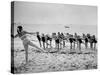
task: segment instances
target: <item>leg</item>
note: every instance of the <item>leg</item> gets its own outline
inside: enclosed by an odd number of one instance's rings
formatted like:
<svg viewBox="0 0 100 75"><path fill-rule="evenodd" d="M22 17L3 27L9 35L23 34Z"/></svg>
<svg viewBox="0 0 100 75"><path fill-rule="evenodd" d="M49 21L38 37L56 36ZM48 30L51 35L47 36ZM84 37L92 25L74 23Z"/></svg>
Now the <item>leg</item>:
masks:
<svg viewBox="0 0 100 75"><path fill-rule="evenodd" d="M87 42L85 42L85 47L87 50Z"/></svg>
<svg viewBox="0 0 100 75"><path fill-rule="evenodd" d="M59 50L59 42L58 44L58 52Z"/></svg>
<svg viewBox="0 0 100 75"><path fill-rule="evenodd" d="M52 41L50 41L50 47L52 47Z"/></svg>
<svg viewBox="0 0 100 75"><path fill-rule="evenodd" d="M55 48L57 48L57 42L55 42Z"/></svg>
<svg viewBox="0 0 100 75"><path fill-rule="evenodd" d="M81 49L81 42L80 44L80 51Z"/></svg>
<svg viewBox="0 0 100 75"><path fill-rule="evenodd" d="M63 40L63 49L65 46L65 40Z"/></svg>
<svg viewBox="0 0 100 75"><path fill-rule="evenodd" d="M61 41L59 44L59 49L61 49Z"/></svg>
<svg viewBox="0 0 100 75"><path fill-rule="evenodd" d="M80 49L80 42L79 44L79 51Z"/></svg>
<svg viewBox="0 0 100 75"><path fill-rule="evenodd" d="M47 46L45 47L48 48L48 40L46 43Z"/></svg>
<svg viewBox="0 0 100 75"><path fill-rule="evenodd" d="M43 50L31 42L27 43L31 46L32 46L38 49L43 51Z"/></svg>
<svg viewBox="0 0 100 75"><path fill-rule="evenodd" d="M90 49L91 47L91 42L90 44Z"/></svg>
<svg viewBox="0 0 100 75"><path fill-rule="evenodd" d="M79 46L79 42L77 42L77 49Z"/></svg>
<svg viewBox="0 0 100 75"><path fill-rule="evenodd" d="M96 48L96 43L94 43L94 51Z"/></svg>
<svg viewBox="0 0 100 75"><path fill-rule="evenodd" d="M93 47L93 43L90 43L91 50Z"/></svg>
<svg viewBox="0 0 100 75"><path fill-rule="evenodd" d="M72 49L72 43L70 43L70 49Z"/></svg>
<svg viewBox="0 0 100 75"><path fill-rule="evenodd" d="M81 43L79 43L79 50L81 50Z"/></svg>
<svg viewBox="0 0 100 75"><path fill-rule="evenodd" d="M41 48L41 41L39 41L40 46Z"/></svg>
<svg viewBox="0 0 100 75"><path fill-rule="evenodd" d="M43 41L43 47L45 51L45 43Z"/></svg>
<svg viewBox="0 0 100 75"><path fill-rule="evenodd" d="M75 40L74 42L74 50L75 48Z"/></svg>
<svg viewBox="0 0 100 75"><path fill-rule="evenodd" d="M24 44L25 52L25 53L26 65L28 62L28 44Z"/></svg>

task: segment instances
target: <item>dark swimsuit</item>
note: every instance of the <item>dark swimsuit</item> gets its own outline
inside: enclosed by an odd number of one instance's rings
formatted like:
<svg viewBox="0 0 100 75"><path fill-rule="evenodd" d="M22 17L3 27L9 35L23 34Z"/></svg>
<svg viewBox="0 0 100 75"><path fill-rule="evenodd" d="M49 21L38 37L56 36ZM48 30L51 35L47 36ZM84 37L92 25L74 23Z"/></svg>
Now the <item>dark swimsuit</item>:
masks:
<svg viewBox="0 0 100 75"><path fill-rule="evenodd" d="M56 40L56 43L60 43L58 37Z"/></svg>
<svg viewBox="0 0 100 75"><path fill-rule="evenodd" d="M37 35L37 38L40 42L41 40L40 35Z"/></svg>
<svg viewBox="0 0 100 75"><path fill-rule="evenodd" d="M74 37L73 39L74 43L76 40Z"/></svg>
<svg viewBox="0 0 100 75"><path fill-rule="evenodd" d="M56 37L55 41L58 45L60 42L60 41L58 37Z"/></svg>
<svg viewBox="0 0 100 75"><path fill-rule="evenodd" d="M85 38L85 42L87 43L88 42L88 38Z"/></svg>
<svg viewBox="0 0 100 75"><path fill-rule="evenodd" d="M80 38L78 39L79 43L82 43L82 40Z"/></svg>
<svg viewBox="0 0 100 75"><path fill-rule="evenodd" d="M45 42L46 41L44 36L42 36L42 41Z"/></svg>
<svg viewBox="0 0 100 75"><path fill-rule="evenodd" d="M52 41L52 37L51 39L48 35L47 37L47 40Z"/></svg>
<svg viewBox="0 0 100 75"><path fill-rule="evenodd" d="M93 43L97 43L97 40L95 39L93 39Z"/></svg>
<svg viewBox="0 0 100 75"><path fill-rule="evenodd" d="M74 42L73 41L73 38L69 38L70 43Z"/></svg>

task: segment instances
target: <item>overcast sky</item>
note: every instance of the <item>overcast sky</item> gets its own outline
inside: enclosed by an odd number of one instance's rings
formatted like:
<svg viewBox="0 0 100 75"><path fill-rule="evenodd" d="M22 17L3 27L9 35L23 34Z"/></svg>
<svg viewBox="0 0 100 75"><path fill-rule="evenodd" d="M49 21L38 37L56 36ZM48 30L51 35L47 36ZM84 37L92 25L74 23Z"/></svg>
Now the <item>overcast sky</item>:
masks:
<svg viewBox="0 0 100 75"><path fill-rule="evenodd" d="M76 24L95 25L97 24L97 7L95 6L88 6L76 5L60 4L43 3L38 3L28 2L15 2L15 22L19 22L27 24Z"/></svg>
<svg viewBox="0 0 100 75"><path fill-rule="evenodd" d="M76 25L78 25L74 27L77 27L75 30L73 25L73 29L74 31L78 29L77 28L81 26L82 29L84 26L97 26L97 7L95 6L91 6L75 5L61 4L45 3L28 2L21 2L17 1L16 3L15 1L14 12L14 22L16 23L20 23L24 24L24 27L28 30L32 31L33 30L37 30L39 29L41 31L49 31L51 29L52 31L65 30L63 29L65 25L71 25L69 24ZM95 31L93 32L96 32L96 29L94 29ZM91 30L91 27L87 27L90 28ZM94 27L92 27L93 30ZM56 30L57 29L59 30Z"/></svg>

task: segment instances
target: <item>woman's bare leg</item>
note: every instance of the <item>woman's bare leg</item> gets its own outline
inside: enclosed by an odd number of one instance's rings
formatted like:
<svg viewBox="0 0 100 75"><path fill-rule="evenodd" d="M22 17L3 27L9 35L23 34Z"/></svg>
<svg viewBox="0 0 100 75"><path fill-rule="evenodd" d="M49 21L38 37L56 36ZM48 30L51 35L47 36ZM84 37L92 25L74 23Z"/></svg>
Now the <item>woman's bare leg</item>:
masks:
<svg viewBox="0 0 100 75"><path fill-rule="evenodd" d="M43 47L45 51L45 42L43 42Z"/></svg>
<svg viewBox="0 0 100 75"><path fill-rule="evenodd" d="M70 43L70 49L72 49L72 43Z"/></svg>
<svg viewBox="0 0 100 75"><path fill-rule="evenodd" d="M65 40L63 40L63 49L65 46Z"/></svg>
<svg viewBox="0 0 100 75"><path fill-rule="evenodd" d="M27 43L31 46L43 51L44 51L44 50L40 48L31 42Z"/></svg>
<svg viewBox="0 0 100 75"><path fill-rule="evenodd" d="M74 42L74 50L75 48L75 40Z"/></svg>
<svg viewBox="0 0 100 75"><path fill-rule="evenodd" d="M50 40L50 49L52 46L52 42Z"/></svg>
<svg viewBox="0 0 100 75"><path fill-rule="evenodd" d="M28 63L28 44L27 44L25 45L24 46L25 50L25 54L26 64Z"/></svg>
<svg viewBox="0 0 100 75"><path fill-rule="evenodd" d="M87 50L87 42L85 42L85 47Z"/></svg>
<svg viewBox="0 0 100 75"><path fill-rule="evenodd" d="M39 41L40 47L42 47L41 42L42 41Z"/></svg>
<svg viewBox="0 0 100 75"><path fill-rule="evenodd" d="M94 51L96 48L96 43L94 43Z"/></svg>

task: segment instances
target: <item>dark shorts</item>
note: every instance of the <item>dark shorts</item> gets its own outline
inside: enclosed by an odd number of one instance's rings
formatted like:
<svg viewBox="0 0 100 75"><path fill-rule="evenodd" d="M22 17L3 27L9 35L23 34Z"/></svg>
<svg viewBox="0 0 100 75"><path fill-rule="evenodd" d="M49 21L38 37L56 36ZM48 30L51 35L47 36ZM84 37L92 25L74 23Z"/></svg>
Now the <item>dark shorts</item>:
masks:
<svg viewBox="0 0 100 75"><path fill-rule="evenodd" d="M96 41L94 38L93 43L97 43L97 39Z"/></svg>
<svg viewBox="0 0 100 75"><path fill-rule="evenodd" d="M42 37L42 42L45 42L45 37Z"/></svg>
<svg viewBox="0 0 100 75"><path fill-rule="evenodd" d="M37 36L38 41L42 41L41 40L40 36Z"/></svg>
<svg viewBox="0 0 100 75"><path fill-rule="evenodd" d="M72 43L73 41L73 39L71 38L69 38L69 42Z"/></svg>
<svg viewBox="0 0 100 75"><path fill-rule="evenodd" d="M86 38L85 37L85 42L88 43L88 39Z"/></svg>
<svg viewBox="0 0 100 75"><path fill-rule="evenodd" d="M56 39L55 41L57 44L60 43L59 39Z"/></svg>
<svg viewBox="0 0 100 75"><path fill-rule="evenodd" d="M81 45L82 41L81 38L80 40L79 38L78 40Z"/></svg>
<svg viewBox="0 0 100 75"><path fill-rule="evenodd" d="M52 38L48 37L47 40L52 41Z"/></svg>

